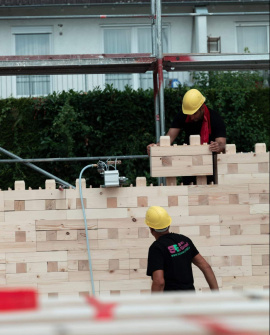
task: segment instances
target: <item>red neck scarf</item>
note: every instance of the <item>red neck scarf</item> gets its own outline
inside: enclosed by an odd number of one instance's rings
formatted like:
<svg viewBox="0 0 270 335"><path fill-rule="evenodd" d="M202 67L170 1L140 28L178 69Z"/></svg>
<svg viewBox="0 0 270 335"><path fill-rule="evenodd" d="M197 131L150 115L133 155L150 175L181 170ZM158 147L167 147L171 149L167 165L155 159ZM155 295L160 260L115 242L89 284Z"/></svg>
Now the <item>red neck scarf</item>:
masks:
<svg viewBox="0 0 270 335"><path fill-rule="evenodd" d="M209 136L211 133L210 113L206 105L204 105L205 110L204 113L202 125L200 133L201 140L201 144L210 142L209 141ZM193 122L190 120L190 116L188 115L185 122Z"/></svg>

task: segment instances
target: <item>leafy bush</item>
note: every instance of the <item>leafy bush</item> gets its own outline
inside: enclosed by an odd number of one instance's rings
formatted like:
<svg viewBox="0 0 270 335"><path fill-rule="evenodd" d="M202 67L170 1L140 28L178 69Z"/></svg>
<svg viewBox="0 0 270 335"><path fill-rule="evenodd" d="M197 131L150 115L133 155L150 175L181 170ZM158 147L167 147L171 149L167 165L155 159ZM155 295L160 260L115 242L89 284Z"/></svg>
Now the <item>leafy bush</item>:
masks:
<svg viewBox="0 0 270 335"><path fill-rule="evenodd" d="M155 141L154 100L152 90L134 90L127 86L123 92L108 85L104 90L98 88L88 92L76 92L72 90L68 92L54 93L45 97L0 100L0 123L1 131L0 146L23 158L87 157L142 155L146 155L146 145ZM195 87L199 88L207 98L207 105L221 113L227 126L227 143L236 143L237 151L253 151L255 143L264 142L269 148L269 88L257 87L258 79L254 74L249 77L246 73L225 74L211 73L208 78L203 74L196 79ZM13 186L15 180L25 180L27 187L37 188L44 185L46 177L21 164L0 164L0 188L5 189ZM36 165L73 185L83 167L96 161L71 161L67 162L37 163ZM135 159L133 160L123 160L119 167L120 175L128 177L130 183L135 184L136 176L146 176L149 183L156 183L156 178L151 178L149 174L149 159ZM180 108L183 96L189 88L180 86L176 89L165 89L166 129L169 129L172 120ZM97 187L103 183L103 179L94 168L85 172L86 183ZM8 159L6 155L0 153L0 159ZM181 145L183 138L179 138L177 142Z"/></svg>

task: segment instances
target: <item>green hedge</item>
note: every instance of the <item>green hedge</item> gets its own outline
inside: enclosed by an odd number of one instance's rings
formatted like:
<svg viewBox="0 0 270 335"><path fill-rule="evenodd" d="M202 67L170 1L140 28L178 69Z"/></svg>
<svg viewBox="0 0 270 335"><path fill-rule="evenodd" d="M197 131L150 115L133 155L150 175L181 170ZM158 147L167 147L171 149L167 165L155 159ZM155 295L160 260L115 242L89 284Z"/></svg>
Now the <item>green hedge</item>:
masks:
<svg viewBox="0 0 270 335"><path fill-rule="evenodd" d="M122 92L108 85L104 90L96 89L87 93L70 91L52 94L46 97L38 98L25 98L0 100L0 127L1 131L0 146L5 149L23 158L71 157L131 155L146 155L146 145L155 141L154 101L152 90L132 90L129 86ZM261 88L254 85L233 89L227 86L221 87L206 85L201 80L197 80L197 86L207 98L207 104L221 113L225 121L227 128L228 143L235 143L238 151L248 152L253 151L255 143L266 143L269 148L269 88ZM0 189L14 188L14 180L25 180L26 186L34 188L43 187L46 177L21 164L8 164L0 163ZM96 162L75 162L36 163L37 166L74 185L83 166ZM156 178L150 178L149 159L138 159L136 160L123 160L119 167L120 175L128 177L130 183L135 184L136 176L146 176L149 182L156 184ZM181 99L188 88L181 86L177 89L165 89L166 129L170 127L171 121L181 106ZM103 183L103 179L97 172L95 168L84 173L87 183L97 187ZM0 159L8 159L6 155L0 154ZM180 138L177 144L181 144Z"/></svg>

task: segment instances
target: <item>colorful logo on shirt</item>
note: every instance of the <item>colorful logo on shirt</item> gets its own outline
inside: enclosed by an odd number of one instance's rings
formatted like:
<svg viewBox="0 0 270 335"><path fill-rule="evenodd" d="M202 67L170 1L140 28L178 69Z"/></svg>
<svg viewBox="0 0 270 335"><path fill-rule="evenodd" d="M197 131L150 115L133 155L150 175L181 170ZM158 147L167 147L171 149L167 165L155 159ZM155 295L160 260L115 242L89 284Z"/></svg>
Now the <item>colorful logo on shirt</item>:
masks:
<svg viewBox="0 0 270 335"><path fill-rule="evenodd" d="M169 246L168 245L168 249L171 255L171 257L173 257L181 255L186 252L190 249L188 242L183 242L183 241L176 244Z"/></svg>

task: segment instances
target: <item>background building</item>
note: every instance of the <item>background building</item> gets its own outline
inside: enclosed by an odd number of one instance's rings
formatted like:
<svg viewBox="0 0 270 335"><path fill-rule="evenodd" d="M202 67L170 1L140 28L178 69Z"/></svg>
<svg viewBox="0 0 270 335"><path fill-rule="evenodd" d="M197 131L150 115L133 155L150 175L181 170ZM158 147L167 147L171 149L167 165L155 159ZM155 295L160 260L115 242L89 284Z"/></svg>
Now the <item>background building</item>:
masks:
<svg viewBox="0 0 270 335"><path fill-rule="evenodd" d="M1 0L0 5L0 56L13 55L115 54L144 53L152 53L151 30L151 0L132 1L96 0L75 0L71 1L49 0L37 1L33 0ZM221 1L215 0L202 1L182 0L175 1L166 0L162 1L163 53L223 53L269 53L269 2L264 0ZM106 84L111 84L122 90L126 84L135 89L141 88L145 89L153 86L152 72L141 74L95 74L61 75L5 76L0 77L0 98L46 95L52 92L73 89L77 91L87 91L99 86L102 90ZM177 79L180 83L190 85L192 81L192 73L186 72L164 72L165 85L169 85L170 79ZM216 13L216 15L194 17L191 13ZM105 19L100 15L109 15ZM134 17L126 16L131 13ZM183 16L172 16L179 14Z"/></svg>

